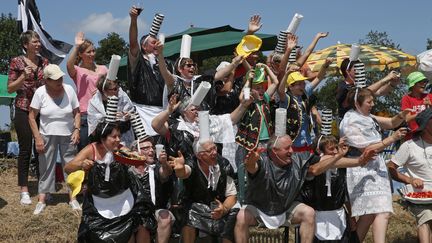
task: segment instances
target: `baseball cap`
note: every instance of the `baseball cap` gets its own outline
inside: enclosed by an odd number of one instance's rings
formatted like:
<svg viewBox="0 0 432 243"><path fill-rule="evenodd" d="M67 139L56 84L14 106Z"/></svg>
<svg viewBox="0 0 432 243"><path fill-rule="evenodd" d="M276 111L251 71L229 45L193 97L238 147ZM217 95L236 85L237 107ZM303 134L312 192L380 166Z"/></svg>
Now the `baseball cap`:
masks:
<svg viewBox="0 0 432 243"><path fill-rule="evenodd" d="M57 80L65 75L65 73L61 71L60 67L58 65L52 64L50 64L46 66L43 71L44 76L44 80L45 79Z"/></svg>

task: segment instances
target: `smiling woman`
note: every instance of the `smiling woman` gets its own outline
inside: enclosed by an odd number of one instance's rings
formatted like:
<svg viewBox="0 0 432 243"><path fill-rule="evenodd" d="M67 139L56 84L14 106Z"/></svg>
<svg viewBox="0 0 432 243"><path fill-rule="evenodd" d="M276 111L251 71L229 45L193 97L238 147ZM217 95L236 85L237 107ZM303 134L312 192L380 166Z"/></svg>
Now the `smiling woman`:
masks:
<svg viewBox="0 0 432 243"><path fill-rule="evenodd" d="M67 63L67 68L69 76L72 78L77 88L77 93L80 106L81 119L80 140L78 148L80 150L88 144L87 110L89 102L96 90L96 84L99 78L107 73L107 68L103 65L98 65L94 62L95 54L95 48L93 44L90 40L84 39L84 32L78 32L75 37L75 47L69 57Z"/></svg>

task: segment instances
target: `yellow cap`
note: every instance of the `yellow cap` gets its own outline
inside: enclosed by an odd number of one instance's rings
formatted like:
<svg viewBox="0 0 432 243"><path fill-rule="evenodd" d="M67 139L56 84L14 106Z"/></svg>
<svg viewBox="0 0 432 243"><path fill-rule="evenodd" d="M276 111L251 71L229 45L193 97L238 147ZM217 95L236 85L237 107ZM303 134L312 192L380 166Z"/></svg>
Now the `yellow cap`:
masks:
<svg viewBox="0 0 432 243"><path fill-rule="evenodd" d="M287 81L286 81L288 86L294 84L295 82L307 80L307 77L303 76L300 72L297 71L292 73L288 76Z"/></svg>
<svg viewBox="0 0 432 243"><path fill-rule="evenodd" d="M259 50L262 44L262 40L258 37L254 35L247 35L242 38L241 42L237 45L236 50L237 54L240 56L246 57L250 55L250 54Z"/></svg>
<svg viewBox="0 0 432 243"><path fill-rule="evenodd" d="M66 181L72 192L72 197L75 197L81 190L83 180L84 182L85 172L82 170L78 170L68 175Z"/></svg>

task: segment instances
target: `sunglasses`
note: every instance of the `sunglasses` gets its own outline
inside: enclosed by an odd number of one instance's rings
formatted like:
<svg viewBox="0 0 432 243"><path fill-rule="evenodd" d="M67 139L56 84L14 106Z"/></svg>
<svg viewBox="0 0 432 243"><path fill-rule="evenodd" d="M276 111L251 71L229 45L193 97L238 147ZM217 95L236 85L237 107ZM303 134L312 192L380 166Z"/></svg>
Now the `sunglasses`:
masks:
<svg viewBox="0 0 432 243"><path fill-rule="evenodd" d="M119 87L115 87L113 88L108 88L105 90L110 91L118 91L119 89Z"/></svg>
<svg viewBox="0 0 432 243"><path fill-rule="evenodd" d="M185 64L185 67L191 68L192 67L196 67L196 64L194 63L190 64L192 63L189 63Z"/></svg>

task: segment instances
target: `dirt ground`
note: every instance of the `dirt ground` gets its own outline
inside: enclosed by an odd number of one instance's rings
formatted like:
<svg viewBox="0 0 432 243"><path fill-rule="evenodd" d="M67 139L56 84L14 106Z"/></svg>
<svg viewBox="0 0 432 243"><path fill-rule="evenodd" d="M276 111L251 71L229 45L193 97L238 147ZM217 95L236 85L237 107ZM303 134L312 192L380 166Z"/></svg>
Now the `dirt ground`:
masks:
<svg viewBox="0 0 432 243"><path fill-rule="evenodd" d="M33 203L31 206L21 206L19 203L19 190L17 186L17 171L15 167L15 160L0 160L0 242L76 242L77 231L81 216L73 211L68 204L68 196L64 186L55 194L53 194L53 200L40 215L33 215L33 211L37 201L37 182L35 178L30 178L30 191ZM391 217L387 235L388 242L403 243L417 242L415 221L411 215L407 211L403 209L399 203L399 197L395 196L394 201L394 206L395 214ZM260 231L259 235L272 235L276 232ZM373 242L370 233L364 242ZM291 230L290 235L290 242L294 242L293 239L294 234Z"/></svg>

